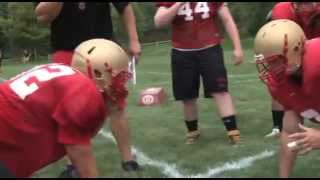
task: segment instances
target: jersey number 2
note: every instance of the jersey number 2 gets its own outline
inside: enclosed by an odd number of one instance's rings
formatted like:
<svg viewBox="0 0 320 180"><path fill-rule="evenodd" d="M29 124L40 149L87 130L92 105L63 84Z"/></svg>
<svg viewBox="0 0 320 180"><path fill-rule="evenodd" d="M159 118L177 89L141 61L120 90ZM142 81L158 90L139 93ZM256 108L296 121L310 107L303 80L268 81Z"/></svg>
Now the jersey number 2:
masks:
<svg viewBox="0 0 320 180"><path fill-rule="evenodd" d="M74 74L76 72L71 68L66 66L62 66L57 64L54 64L50 65L46 65L38 66L13 78L13 80L10 84L10 88L22 99L24 99L29 95L33 93L39 89L39 87L37 83L42 82L44 82L58 77L70 75ZM27 82L30 78L34 78L38 81L30 82L32 83L27 83Z"/></svg>
<svg viewBox="0 0 320 180"><path fill-rule="evenodd" d="M207 2L197 2L194 11L194 13L202 13L201 17L202 19L206 19L210 17L210 13L209 15L210 9ZM190 2L187 2L179 9L177 14L180 15L185 15L185 20L188 21L192 21L194 18L192 14L193 14L193 10L191 8Z"/></svg>

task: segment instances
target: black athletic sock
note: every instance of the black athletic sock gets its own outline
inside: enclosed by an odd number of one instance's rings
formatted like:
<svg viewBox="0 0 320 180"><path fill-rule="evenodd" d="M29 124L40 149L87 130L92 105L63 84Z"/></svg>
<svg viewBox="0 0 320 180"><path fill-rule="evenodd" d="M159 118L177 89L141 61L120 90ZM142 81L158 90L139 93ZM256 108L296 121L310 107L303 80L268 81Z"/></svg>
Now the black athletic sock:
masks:
<svg viewBox="0 0 320 180"><path fill-rule="evenodd" d="M188 132L194 131L198 130L198 121L196 118L195 120L189 121L185 121L186 126L188 130Z"/></svg>
<svg viewBox="0 0 320 180"><path fill-rule="evenodd" d="M274 128L279 128L280 132L282 129L282 124L284 113L284 111L274 111L273 109L272 113L273 123Z"/></svg>
<svg viewBox="0 0 320 180"><path fill-rule="evenodd" d="M227 131L236 130L237 128L236 122L236 118L235 115L231 115L233 116L223 117L222 120L223 122Z"/></svg>

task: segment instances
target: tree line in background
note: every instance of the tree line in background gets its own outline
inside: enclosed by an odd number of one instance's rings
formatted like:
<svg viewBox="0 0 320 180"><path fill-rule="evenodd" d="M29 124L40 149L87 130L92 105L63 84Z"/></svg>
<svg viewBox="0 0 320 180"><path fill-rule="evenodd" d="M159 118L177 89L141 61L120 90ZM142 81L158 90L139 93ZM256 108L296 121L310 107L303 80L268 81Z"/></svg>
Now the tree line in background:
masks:
<svg viewBox="0 0 320 180"><path fill-rule="evenodd" d="M0 48L5 51L5 56L10 57L14 54L21 54L23 50L27 49L29 51L43 55L47 55L50 51L50 34L49 25L44 25L37 22L34 12L35 6L33 2L0 2ZM265 23L266 16L267 14L275 3L276 2L229 2L228 5L240 32L241 38L253 37L260 26ZM169 27L161 29L155 29L153 19L156 9L154 2L132 2L134 8L139 36L142 43L166 40L170 40L170 29ZM117 13L113 9L112 13L115 35L120 42L126 41L127 36Z"/></svg>

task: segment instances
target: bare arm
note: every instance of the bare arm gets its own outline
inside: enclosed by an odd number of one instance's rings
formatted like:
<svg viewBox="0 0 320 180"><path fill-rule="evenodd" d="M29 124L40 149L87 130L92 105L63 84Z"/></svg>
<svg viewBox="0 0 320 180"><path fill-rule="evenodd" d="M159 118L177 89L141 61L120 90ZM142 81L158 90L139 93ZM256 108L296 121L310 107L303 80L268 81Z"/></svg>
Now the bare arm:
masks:
<svg viewBox="0 0 320 180"><path fill-rule="evenodd" d="M289 177L291 173L296 159L297 153L290 150L287 145L290 141L288 135L299 131L299 129L298 125L301 119L298 115L298 114L293 111L285 111L283 122L283 130L281 134L281 140L280 138L281 143L280 156L279 168L280 172L280 177L284 178L288 178Z"/></svg>
<svg viewBox="0 0 320 180"><path fill-rule="evenodd" d="M68 156L72 163L76 168L81 178L89 177L92 178L97 177L98 175L97 169L96 162L95 158L94 158L92 150L91 145L65 145L67 153Z"/></svg>
<svg viewBox="0 0 320 180"><path fill-rule="evenodd" d="M129 40L130 53L137 58L139 58L141 51L141 46L140 44L136 26L136 22L134 12L131 4L128 4L124 10L123 14L122 15L122 20L124 24L126 30L128 34Z"/></svg>
<svg viewBox="0 0 320 180"><path fill-rule="evenodd" d="M37 17L37 20L42 23L46 23L48 24L52 22L59 14L62 8L63 4L63 2L40 2L35 9L35 13Z"/></svg>
<svg viewBox="0 0 320 180"><path fill-rule="evenodd" d="M234 49L233 53L234 57L234 61L235 65L241 64L243 60L244 55L243 54L240 38L238 30L230 12L228 7L224 5L223 6L219 8L218 13L219 16L229 36L232 41Z"/></svg>
<svg viewBox="0 0 320 180"><path fill-rule="evenodd" d="M174 5L169 8L163 7L159 7L154 17L154 20L156 28L160 28L165 26L166 25L170 24L176 15L180 7L186 3L184 2L176 2Z"/></svg>

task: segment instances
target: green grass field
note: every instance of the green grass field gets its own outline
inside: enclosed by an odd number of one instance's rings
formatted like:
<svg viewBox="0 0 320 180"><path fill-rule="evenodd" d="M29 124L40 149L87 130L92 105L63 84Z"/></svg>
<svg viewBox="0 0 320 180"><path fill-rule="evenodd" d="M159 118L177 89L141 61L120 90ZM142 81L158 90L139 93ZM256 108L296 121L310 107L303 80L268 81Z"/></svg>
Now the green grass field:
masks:
<svg viewBox="0 0 320 180"><path fill-rule="evenodd" d="M234 147L229 144L223 124L218 116L215 105L211 99L204 99L201 90L201 97L199 103L201 137L199 143L195 145L184 145L186 131L183 120L181 104L173 99L171 87L170 64L170 45L145 47L137 69L137 86L130 85L130 90L128 111L132 137L132 141L138 160L144 167L143 177L247 177L251 178L258 177L278 177L278 139L264 139L264 135L270 132L272 124L270 108L270 99L264 86L257 77L255 65L251 63L253 54L251 49L245 50L245 62L237 67L232 64L232 51L225 50L225 60L229 75L229 88L237 109L238 126L241 131L244 145L240 147ZM104 129L105 135L98 134L94 141L94 146L101 177L119 177L123 176L120 165L120 155L114 142L108 136L109 130L106 124ZM152 86L160 86L164 88L168 96L167 102L163 106L149 107L137 107L137 101L141 90ZM319 152L313 152L308 155L298 158L292 177L320 177L320 172L316 164L320 161ZM37 63L19 64L4 63L4 69L3 78L9 78L21 71L27 69ZM58 162L38 172L34 177L56 177L64 167L64 162ZM306 122L306 126L314 126L312 123Z"/></svg>

